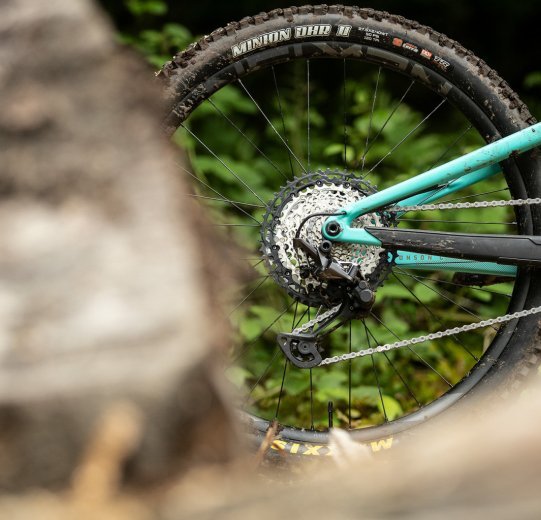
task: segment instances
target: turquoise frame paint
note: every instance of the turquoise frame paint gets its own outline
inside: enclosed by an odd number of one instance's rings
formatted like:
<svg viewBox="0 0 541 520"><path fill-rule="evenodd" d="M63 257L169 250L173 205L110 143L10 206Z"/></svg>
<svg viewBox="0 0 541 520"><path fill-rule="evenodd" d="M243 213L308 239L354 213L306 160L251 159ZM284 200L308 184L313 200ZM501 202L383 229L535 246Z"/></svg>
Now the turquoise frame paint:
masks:
<svg viewBox="0 0 541 520"><path fill-rule="evenodd" d="M376 193L337 211L344 213L339 216L329 217L323 225L322 230L323 236L332 241L381 246L381 242L363 228L351 228L352 222L360 216L382 208L411 205L431 202L488 178L500 172L498 164L513 155L525 152L541 144L541 122L510 135L463 156ZM397 265L401 265L410 269L432 269L512 276L516 274L516 267L487 262L480 262L411 253L402 251L398 251L395 261ZM325 229L331 221L340 225L340 232L335 236L330 236Z"/></svg>

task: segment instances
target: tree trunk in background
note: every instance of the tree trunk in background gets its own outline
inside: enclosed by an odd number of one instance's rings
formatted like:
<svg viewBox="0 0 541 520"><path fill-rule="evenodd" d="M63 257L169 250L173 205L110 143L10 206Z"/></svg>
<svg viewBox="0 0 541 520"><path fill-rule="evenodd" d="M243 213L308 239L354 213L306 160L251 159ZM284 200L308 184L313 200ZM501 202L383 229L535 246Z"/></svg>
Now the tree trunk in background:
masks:
<svg viewBox="0 0 541 520"><path fill-rule="evenodd" d="M232 452L235 434L214 369L227 337L211 299L216 288L208 284L207 256L193 229L199 219L186 196L170 146L159 130L160 88L151 82L152 74L115 45L112 28L87 0L2 0L0 10L0 488L13 491L35 486L64 487L103 421L120 431L120 456L129 458L122 478L133 483L156 482L199 460L226 461Z"/></svg>

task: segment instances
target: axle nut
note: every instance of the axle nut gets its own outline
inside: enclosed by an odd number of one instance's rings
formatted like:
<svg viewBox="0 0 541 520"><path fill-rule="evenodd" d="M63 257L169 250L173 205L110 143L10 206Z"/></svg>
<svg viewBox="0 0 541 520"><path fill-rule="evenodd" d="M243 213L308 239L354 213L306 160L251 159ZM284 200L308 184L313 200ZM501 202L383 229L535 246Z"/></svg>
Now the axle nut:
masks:
<svg viewBox="0 0 541 520"><path fill-rule="evenodd" d="M336 222L332 221L326 225L326 231L329 236L336 236L340 234L342 230L341 226Z"/></svg>

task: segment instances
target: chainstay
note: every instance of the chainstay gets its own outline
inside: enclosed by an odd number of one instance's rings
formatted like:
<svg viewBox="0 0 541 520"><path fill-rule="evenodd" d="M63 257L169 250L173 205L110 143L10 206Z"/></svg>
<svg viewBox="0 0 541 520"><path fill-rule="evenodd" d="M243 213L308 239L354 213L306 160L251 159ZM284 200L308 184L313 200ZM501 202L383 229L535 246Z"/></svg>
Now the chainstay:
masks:
<svg viewBox="0 0 541 520"><path fill-rule="evenodd" d="M519 199L505 200L487 201L456 203L455 204L451 203L427 204L408 206L394 206L391 211L401 212L400 213L412 211L446 210L459 209L483 208L492 207L517 206L533 205L537 205L541 204L541 198L530 198L526 199Z"/></svg>
<svg viewBox="0 0 541 520"><path fill-rule="evenodd" d="M324 359L318 366L322 366L366 356L399 348L406 347L433 340L455 335L457 334L504 323L520 318L540 313L541 311L541 305L527 310L518 311L514 313L504 315L497 318L485 320L476 323L468 324L438 332L432 333L407 340L403 340L388 344L353 352Z"/></svg>

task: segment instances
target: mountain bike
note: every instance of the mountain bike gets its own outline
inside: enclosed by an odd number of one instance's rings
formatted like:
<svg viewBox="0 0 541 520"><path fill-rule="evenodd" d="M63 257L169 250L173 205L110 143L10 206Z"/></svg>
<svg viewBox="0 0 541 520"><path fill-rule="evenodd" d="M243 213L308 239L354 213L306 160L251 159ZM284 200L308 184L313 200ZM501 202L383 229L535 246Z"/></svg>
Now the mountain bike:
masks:
<svg viewBox="0 0 541 520"><path fill-rule="evenodd" d="M538 316L541 311L540 160L541 128L511 88L479 58L446 36L420 24L388 13L354 7L317 5L274 10L225 25L178 54L161 69L170 106L163 126L188 152L192 167L183 171L193 182L190 196L201 203L214 225L239 247L253 274L230 296L229 311L236 337L228 375L243 391L243 409L250 428L261 438L273 423L279 425L272 449L295 456L331 454L328 433L333 426L348 429L353 439L369 444L375 452L389 448L401 437L485 389L496 399L518 386L539 365Z"/></svg>

